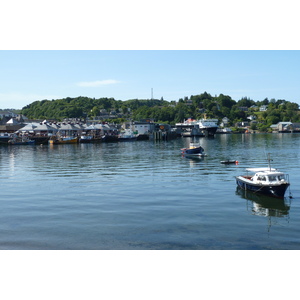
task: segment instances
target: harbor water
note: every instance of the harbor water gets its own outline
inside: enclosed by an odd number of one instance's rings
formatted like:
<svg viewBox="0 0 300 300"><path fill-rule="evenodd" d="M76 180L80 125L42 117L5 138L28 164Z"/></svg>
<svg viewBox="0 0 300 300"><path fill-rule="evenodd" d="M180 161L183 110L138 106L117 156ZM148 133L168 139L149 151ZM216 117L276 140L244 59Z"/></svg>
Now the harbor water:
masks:
<svg viewBox="0 0 300 300"><path fill-rule="evenodd" d="M180 149L189 145L190 138L180 138L169 141L141 141L110 143L63 145L8 146L0 145L0 175L1 183L0 206L0 249L31 249L134 250L213 250L300 249L300 177L299 173L300 161L300 134L239 134L217 135L213 138L198 138L208 156L201 159L190 159L182 157ZM287 191L285 199L268 198L238 190L236 186L235 176L243 174L246 167L267 167L267 153L271 153L272 166L289 174L291 185ZM223 165L219 161L228 159L238 160L238 164Z"/></svg>

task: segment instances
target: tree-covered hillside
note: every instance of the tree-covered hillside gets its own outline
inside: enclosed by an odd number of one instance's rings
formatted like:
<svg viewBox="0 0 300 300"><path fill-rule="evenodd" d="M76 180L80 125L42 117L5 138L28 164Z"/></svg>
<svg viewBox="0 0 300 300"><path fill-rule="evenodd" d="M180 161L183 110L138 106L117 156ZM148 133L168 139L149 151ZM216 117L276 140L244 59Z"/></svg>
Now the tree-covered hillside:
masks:
<svg viewBox="0 0 300 300"><path fill-rule="evenodd" d="M159 122L174 124L188 118L217 118L221 121L225 116L228 120L228 125L233 127L236 122L246 121L250 118L255 119L259 130L281 121L300 122L299 105L285 100L265 99L261 101L254 101L246 97L237 101L233 100L230 96L221 94L214 97L205 92L201 94L183 98L176 102L174 101L170 102L162 100L144 100L134 99L125 101L117 100L113 98L99 98L99 99L84 97L69 98L54 100L48 100L36 101L28 105L22 109L21 113L31 119L54 119L61 120L65 118L94 118L104 112L120 117L136 120L151 118ZM263 112L261 107L266 107Z"/></svg>
<svg viewBox="0 0 300 300"><path fill-rule="evenodd" d="M26 106L22 109L21 113L31 119L40 119L44 118L53 119L75 118L88 117L94 117L99 115L100 111L104 110L108 112L114 111L118 113L125 114L131 111L133 111L141 107L152 107L156 106L167 105L168 101L158 100L139 100L135 99L126 101L116 100L113 98L102 98L98 99L85 97L79 96L81 97L72 98L68 97L63 99L53 100L48 100L36 101Z"/></svg>

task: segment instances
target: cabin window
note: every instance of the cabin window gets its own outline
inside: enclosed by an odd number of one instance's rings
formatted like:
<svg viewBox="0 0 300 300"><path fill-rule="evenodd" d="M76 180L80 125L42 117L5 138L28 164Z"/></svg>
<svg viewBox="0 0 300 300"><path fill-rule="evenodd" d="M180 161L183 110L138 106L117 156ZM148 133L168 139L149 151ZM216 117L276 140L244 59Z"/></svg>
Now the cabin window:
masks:
<svg viewBox="0 0 300 300"><path fill-rule="evenodd" d="M284 178L285 180L284 175L279 175L278 178L280 180L284 180Z"/></svg>
<svg viewBox="0 0 300 300"><path fill-rule="evenodd" d="M269 181L276 181L276 176L269 176Z"/></svg>

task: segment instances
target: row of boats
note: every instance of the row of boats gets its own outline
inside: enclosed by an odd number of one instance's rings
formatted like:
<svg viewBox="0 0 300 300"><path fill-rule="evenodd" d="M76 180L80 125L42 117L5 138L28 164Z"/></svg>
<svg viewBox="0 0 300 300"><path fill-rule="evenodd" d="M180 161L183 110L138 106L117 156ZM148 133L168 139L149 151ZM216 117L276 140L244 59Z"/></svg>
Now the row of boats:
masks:
<svg viewBox="0 0 300 300"><path fill-rule="evenodd" d="M246 168L246 175L240 175L235 177L237 185L239 188L253 192L279 198L283 198L287 189L290 185L289 179L289 175L282 172L277 169L271 167L271 161L270 154L268 154L268 167L264 168ZM203 157L207 156L204 150L199 143L191 142L189 148L182 148L181 151L182 155L186 157ZM226 164L232 164L230 163L238 164L238 160L228 160L224 161L221 161L221 163Z"/></svg>
<svg viewBox="0 0 300 300"><path fill-rule="evenodd" d="M58 134L50 136L32 136L24 134L8 134L0 136L0 144L17 145L24 145L45 144L49 143L50 144L69 144L82 143L101 142L132 141L139 139L146 139L147 136L143 135L143 136L135 134L130 130L126 130L121 132L121 133L116 135L106 134L98 136L91 135L69 136L62 135Z"/></svg>

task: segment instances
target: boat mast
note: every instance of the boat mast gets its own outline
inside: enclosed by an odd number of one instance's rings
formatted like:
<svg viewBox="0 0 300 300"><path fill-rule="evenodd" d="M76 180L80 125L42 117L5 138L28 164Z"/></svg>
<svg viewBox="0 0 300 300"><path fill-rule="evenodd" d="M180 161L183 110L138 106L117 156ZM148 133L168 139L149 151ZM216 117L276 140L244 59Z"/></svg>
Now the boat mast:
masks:
<svg viewBox="0 0 300 300"><path fill-rule="evenodd" d="M271 166L270 161L272 161L272 159L270 157L270 153L268 153L268 165L270 172L271 170Z"/></svg>

